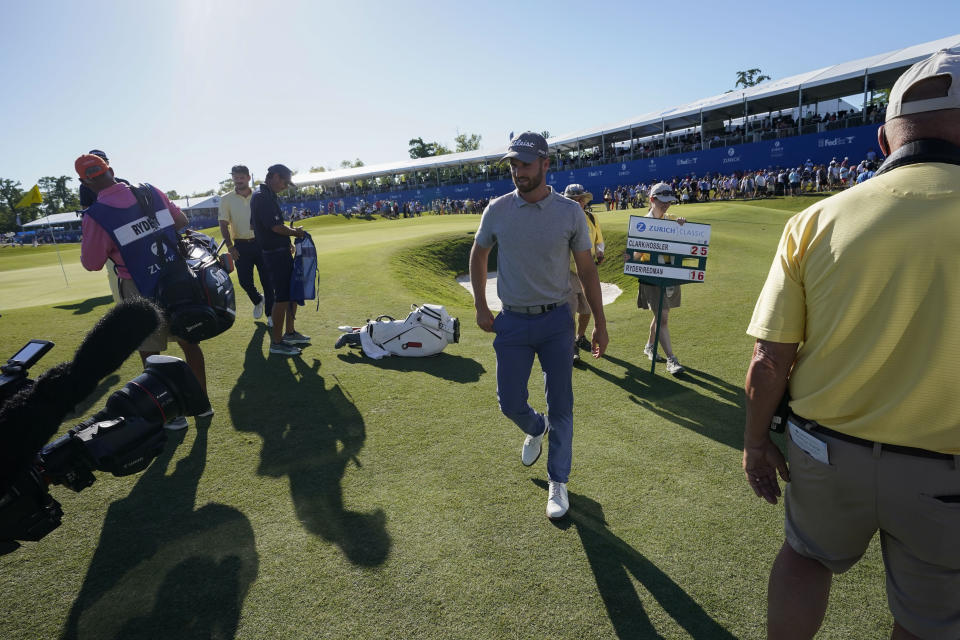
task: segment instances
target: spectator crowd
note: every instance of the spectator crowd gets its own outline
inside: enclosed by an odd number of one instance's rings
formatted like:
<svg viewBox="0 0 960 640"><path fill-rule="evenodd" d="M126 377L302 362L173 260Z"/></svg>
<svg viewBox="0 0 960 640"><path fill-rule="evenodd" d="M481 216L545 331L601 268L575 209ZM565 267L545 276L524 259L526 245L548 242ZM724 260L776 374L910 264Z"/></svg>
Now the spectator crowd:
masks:
<svg viewBox="0 0 960 640"><path fill-rule="evenodd" d="M808 159L802 166L773 168L733 172L729 174L716 174L676 176L661 181L671 186L677 195L678 204L701 202L788 196L838 191L863 182L872 177L879 166L875 151L870 150L865 158L856 163L845 157L841 159L833 158L827 163L816 164ZM645 181L629 185L618 185L605 188L602 195L606 211L645 207L643 195L649 191L650 186Z"/></svg>

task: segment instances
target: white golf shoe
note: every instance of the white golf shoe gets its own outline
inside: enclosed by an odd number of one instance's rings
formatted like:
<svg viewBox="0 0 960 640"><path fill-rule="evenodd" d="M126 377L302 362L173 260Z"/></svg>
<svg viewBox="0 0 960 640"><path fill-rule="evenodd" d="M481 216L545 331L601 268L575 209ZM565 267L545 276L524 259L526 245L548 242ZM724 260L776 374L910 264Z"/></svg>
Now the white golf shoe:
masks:
<svg viewBox="0 0 960 640"><path fill-rule="evenodd" d="M538 460L542 452L542 442L544 437L549 431L549 422L546 416L544 416L544 430L540 435L536 436L527 435L524 441L521 452L521 461L524 466L531 466Z"/></svg>
<svg viewBox="0 0 960 640"><path fill-rule="evenodd" d="M547 517L551 519L559 519L567 514L569 507L569 499L566 484L549 480L549 494L546 509Z"/></svg>
<svg viewBox="0 0 960 640"><path fill-rule="evenodd" d="M671 357L667 359L666 369L668 373L672 375L676 376L684 372L685 368L681 365L676 357Z"/></svg>
<svg viewBox="0 0 960 640"><path fill-rule="evenodd" d="M653 344L647 344L644 348L644 353L652 362L654 359L654 355ZM656 361L660 363L667 361L666 359L658 353Z"/></svg>

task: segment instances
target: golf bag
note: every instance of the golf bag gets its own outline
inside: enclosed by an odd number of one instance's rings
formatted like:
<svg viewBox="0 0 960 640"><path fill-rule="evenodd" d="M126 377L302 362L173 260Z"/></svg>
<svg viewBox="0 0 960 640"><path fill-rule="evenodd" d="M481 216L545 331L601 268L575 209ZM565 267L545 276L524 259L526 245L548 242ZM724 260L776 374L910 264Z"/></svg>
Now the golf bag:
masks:
<svg viewBox="0 0 960 640"><path fill-rule="evenodd" d="M390 355L409 357L419 357L435 355L440 352L449 344L458 342L460 330L459 319L450 317L444 306L428 304L420 305L412 304L410 313L405 320L399 321L390 316L383 315L361 327L339 327L344 332L335 345L336 349L346 345L361 347L366 356L377 359Z"/></svg>
<svg viewBox="0 0 960 640"><path fill-rule="evenodd" d="M303 237L295 240L294 266L291 277L289 300L303 306L305 299L317 299L317 310L319 310L319 301L317 293L319 278L317 266L317 254L316 247L309 233L305 233Z"/></svg>
<svg viewBox="0 0 960 640"><path fill-rule="evenodd" d="M217 255L217 243L212 237L187 229L179 242L179 251L184 260L166 263L156 293L156 299L164 311L171 334L192 343L196 343L216 336L230 328L235 320L235 292L229 274L233 264L228 260L221 261Z"/></svg>

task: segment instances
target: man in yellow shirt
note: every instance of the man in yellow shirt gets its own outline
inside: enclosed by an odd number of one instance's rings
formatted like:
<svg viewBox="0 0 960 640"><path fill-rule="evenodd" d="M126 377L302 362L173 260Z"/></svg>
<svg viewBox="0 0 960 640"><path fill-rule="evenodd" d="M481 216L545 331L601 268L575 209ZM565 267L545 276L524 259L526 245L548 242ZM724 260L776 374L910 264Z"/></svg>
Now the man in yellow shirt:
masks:
<svg viewBox="0 0 960 640"><path fill-rule="evenodd" d="M250 204L253 192L250 186L251 177L248 168L243 165L236 165L230 170L235 190L222 196L219 208L219 225L226 245L236 264L237 274L239 283L254 305L253 314L254 319L260 319L266 311L266 317L270 320L273 303L273 292L267 281L262 262L261 250L256 241L251 225L251 217ZM253 267L256 266L264 294L258 291L253 280Z"/></svg>
<svg viewBox="0 0 960 640"><path fill-rule="evenodd" d="M575 261L571 253L570 285L573 293L569 302L571 311L577 315L577 329L575 339L574 360L576 364L580 359L578 348L590 352L592 348L590 341L584 336L591 317L591 311L578 276ZM596 264L600 265L604 260L605 245L599 223L595 216L588 208L594 196L579 184L569 184L562 195L577 202L582 208L586 218L591 242L591 254Z"/></svg>
<svg viewBox="0 0 960 640"><path fill-rule="evenodd" d="M787 482L785 499L786 539L773 566L768 591L768 637L782 639L814 637L824 617L833 574L845 571L857 562L879 530L887 578L887 597L895 622L892 638L960 638L960 397L953 382L960 355L960 288L954 280L960 269L960 49L943 50L905 72L891 90L885 125L877 132L881 148L888 157L874 178L810 207L789 220L747 332L757 339L746 380L747 409L743 469L755 494L774 504L780 494L777 473ZM790 411L787 421L790 469L767 429L789 382Z"/></svg>

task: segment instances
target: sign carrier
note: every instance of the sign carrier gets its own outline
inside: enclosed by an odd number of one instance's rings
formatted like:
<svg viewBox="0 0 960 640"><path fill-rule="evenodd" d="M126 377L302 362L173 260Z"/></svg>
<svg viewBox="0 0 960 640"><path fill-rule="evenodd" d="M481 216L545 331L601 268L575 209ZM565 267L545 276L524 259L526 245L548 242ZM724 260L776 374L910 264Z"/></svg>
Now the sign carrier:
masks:
<svg viewBox="0 0 960 640"><path fill-rule="evenodd" d="M660 294L656 315L656 325L653 349L654 355L651 372L655 371L659 342L662 309L665 287L704 282L711 229L710 225L687 222L683 224L673 220L636 216L630 216L624 273L637 277L640 282L660 287Z"/></svg>

